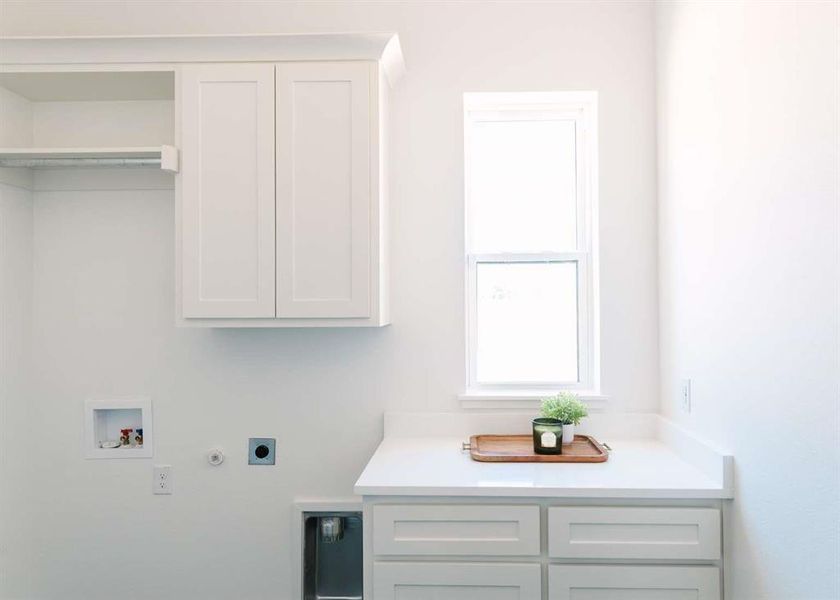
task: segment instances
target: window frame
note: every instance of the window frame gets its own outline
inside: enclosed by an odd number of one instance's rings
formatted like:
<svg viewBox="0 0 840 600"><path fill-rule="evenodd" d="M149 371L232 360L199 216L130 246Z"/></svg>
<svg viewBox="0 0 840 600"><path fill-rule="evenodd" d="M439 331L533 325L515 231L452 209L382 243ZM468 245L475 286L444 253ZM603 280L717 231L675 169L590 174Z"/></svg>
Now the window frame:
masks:
<svg viewBox="0 0 840 600"><path fill-rule="evenodd" d="M466 364L466 396L520 395L524 397L570 390L590 394L600 394L599 327L597 232L597 155L597 92L539 92L535 93L464 93L464 167ZM470 251L470 132L472 123L486 121L537 120L573 120L575 127L577 248L563 252L508 253L474 253ZM477 380L477 265L481 263L515 263L519 262L575 262L577 266L578 346L578 380L574 382L516 382L482 383Z"/></svg>

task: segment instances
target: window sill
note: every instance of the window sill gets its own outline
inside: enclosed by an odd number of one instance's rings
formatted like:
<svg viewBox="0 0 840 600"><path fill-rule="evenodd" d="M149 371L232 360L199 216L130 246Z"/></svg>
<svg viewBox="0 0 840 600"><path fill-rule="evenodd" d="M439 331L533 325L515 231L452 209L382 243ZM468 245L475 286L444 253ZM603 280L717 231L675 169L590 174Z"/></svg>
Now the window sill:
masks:
<svg viewBox="0 0 840 600"><path fill-rule="evenodd" d="M539 408L542 399L557 394L558 390L525 390L492 392L484 390L469 390L457 396L462 409L532 409ZM604 409L608 403L609 397L598 392L570 390L593 411Z"/></svg>

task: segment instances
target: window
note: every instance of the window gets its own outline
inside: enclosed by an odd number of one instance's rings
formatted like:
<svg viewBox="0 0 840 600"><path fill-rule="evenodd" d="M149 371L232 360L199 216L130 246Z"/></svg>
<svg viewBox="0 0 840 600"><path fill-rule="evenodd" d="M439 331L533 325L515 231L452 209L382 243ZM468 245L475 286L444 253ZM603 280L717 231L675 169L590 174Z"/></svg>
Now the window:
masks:
<svg viewBox="0 0 840 600"><path fill-rule="evenodd" d="M597 187L597 96L596 92L560 92L556 93L465 94L465 154L468 393L538 393L559 389L598 390L595 230Z"/></svg>

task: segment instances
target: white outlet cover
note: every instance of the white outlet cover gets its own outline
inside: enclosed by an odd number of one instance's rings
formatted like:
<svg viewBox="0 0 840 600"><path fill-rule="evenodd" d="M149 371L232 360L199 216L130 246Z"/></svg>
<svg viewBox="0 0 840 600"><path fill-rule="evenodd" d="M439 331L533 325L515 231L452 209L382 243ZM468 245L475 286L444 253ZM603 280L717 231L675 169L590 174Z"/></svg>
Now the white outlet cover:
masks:
<svg viewBox="0 0 840 600"><path fill-rule="evenodd" d="M173 482L172 478L171 465L155 465L153 471L153 494L158 495L171 495L173 488Z"/></svg>
<svg viewBox="0 0 840 600"><path fill-rule="evenodd" d="M684 412L689 413L691 412L691 379L681 379L680 393L680 397L681 407Z"/></svg>

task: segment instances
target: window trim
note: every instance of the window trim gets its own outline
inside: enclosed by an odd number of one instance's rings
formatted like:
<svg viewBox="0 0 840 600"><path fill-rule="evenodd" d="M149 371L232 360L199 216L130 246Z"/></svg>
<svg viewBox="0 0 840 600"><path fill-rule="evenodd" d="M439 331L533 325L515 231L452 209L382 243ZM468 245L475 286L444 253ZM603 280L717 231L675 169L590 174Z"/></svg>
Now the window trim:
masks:
<svg viewBox="0 0 840 600"><path fill-rule="evenodd" d="M540 92L536 93L464 93L464 188L465 240L466 392L460 397L475 399L504 397L525 399L562 390L572 390L600 397L600 371L597 218L598 182L597 169L597 92ZM577 250L568 252L508 253L470 253L469 188L470 123L486 120L530 120L541 117L574 120L576 133L577 189ZM483 384L477 381L475 358L477 331L476 263L484 262L577 262L578 269L578 382L503 383Z"/></svg>

